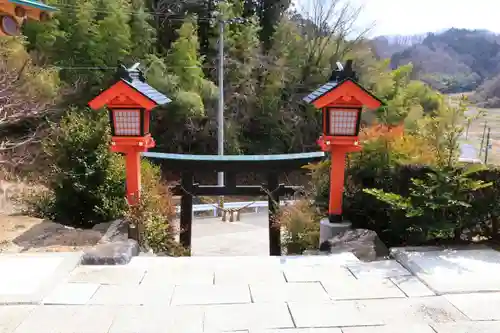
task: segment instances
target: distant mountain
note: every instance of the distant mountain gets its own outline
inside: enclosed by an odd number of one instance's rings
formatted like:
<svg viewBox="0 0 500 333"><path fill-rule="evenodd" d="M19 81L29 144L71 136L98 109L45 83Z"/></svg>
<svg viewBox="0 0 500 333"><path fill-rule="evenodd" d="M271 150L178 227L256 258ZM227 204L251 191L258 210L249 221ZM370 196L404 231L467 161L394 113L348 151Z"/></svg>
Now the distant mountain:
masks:
<svg viewBox="0 0 500 333"><path fill-rule="evenodd" d="M450 29L440 33L430 33L414 36L388 36L378 37L372 40L377 55L382 58L390 58L392 68L412 62L414 66L414 73L415 77L424 81L443 92L461 92L475 90L486 81L500 74L500 35L484 30Z"/></svg>

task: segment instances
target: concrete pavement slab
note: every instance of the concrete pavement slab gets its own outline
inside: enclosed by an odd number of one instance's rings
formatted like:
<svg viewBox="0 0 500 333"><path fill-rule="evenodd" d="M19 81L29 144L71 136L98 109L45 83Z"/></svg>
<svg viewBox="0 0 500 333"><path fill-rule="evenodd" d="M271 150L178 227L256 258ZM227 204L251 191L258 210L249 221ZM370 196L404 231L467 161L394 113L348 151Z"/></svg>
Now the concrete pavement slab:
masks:
<svg viewBox="0 0 500 333"><path fill-rule="evenodd" d="M452 304L472 320L500 320L500 292L495 292L493 293L483 293L465 294L445 295L444 297Z"/></svg>
<svg viewBox="0 0 500 333"><path fill-rule="evenodd" d="M150 287L161 285L213 285L214 281L214 274L213 270L202 268L176 267L167 268L157 268L148 269L145 274L140 284L151 286Z"/></svg>
<svg viewBox="0 0 500 333"><path fill-rule="evenodd" d="M388 279L372 279L344 281L341 282L330 279L326 281L321 282L327 292L333 300L357 300L366 299L389 298L405 298L406 296L393 282Z"/></svg>
<svg viewBox="0 0 500 333"><path fill-rule="evenodd" d="M0 304L36 303L41 301L52 288L59 282L66 277L68 273L76 267L80 261L81 253L31 253L27 254L4 254L0 255L0 290Z"/></svg>
<svg viewBox="0 0 500 333"><path fill-rule="evenodd" d="M179 285L175 287L172 299L172 305L195 305L218 304L227 304L250 303L251 301L249 286L245 284L238 285Z"/></svg>
<svg viewBox="0 0 500 333"><path fill-rule="evenodd" d="M483 247L478 248L457 250L449 249L447 250L432 248L391 249L391 253L398 261L410 270L431 289L439 294L472 292L487 291L500 291L500 281L497 277L500 273L500 253L492 249Z"/></svg>
<svg viewBox="0 0 500 333"><path fill-rule="evenodd" d="M326 265L308 266L303 267L294 265L290 267L284 267L283 271L287 281L290 282L311 282L330 281L344 282L355 281L356 279L354 276L347 268L339 266L324 264Z"/></svg>
<svg viewBox="0 0 500 333"><path fill-rule="evenodd" d="M35 306L29 305L0 305L0 333L12 333L33 310L34 310Z"/></svg>
<svg viewBox="0 0 500 333"><path fill-rule="evenodd" d="M121 285L138 285L142 280L145 274L145 269L141 269L127 266L79 266L70 273L68 278L68 282L75 283L91 283L98 284Z"/></svg>
<svg viewBox="0 0 500 333"><path fill-rule="evenodd" d="M109 333L156 333L161 332L176 333L199 332L203 332L204 311L203 308L194 306L165 307L149 306L125 306L120 307L109 330Z"/></svg>
<svg viewBox="0 0 500 333"><path fill-rule="evenodd" d="M287 306L285 303L263 303L259 304L243 304L225 305L205 306L205 322L204 329L209 332L239 330L253 330L279 328L293 328L294 324Z"/></svg>
<svg viewBox="0 0 500 333"><path fill-rule="evenodd" d="M436 294L431 290L416 277L414 276L402 276L398 277L394 277L389 279L396 285L409 297L418 297L433 296Z"/></svg>
<svg viewBox="0 0 500 333"><path fill-rule="evenodd" d="M43 299L42 304L62 304L79 305L87 304L92 297L96 292L100 285L91 283L62 283L57 286L53 291L48 294L48 296Z"/></svg>
<svg viewBox="0 0 500 333"><path fill-rule="evenodd" d="M500 321L477 321L475 322L461 322L455 323L433 324L432 326L436 333L496 333L500 332Z"/></svg>
<svg viewBox="0 0 500 333"><path fill-rule="evenodd" d="M330 300L329 296L325 291L322 285L317 282L298 282L300 283L260 284L250 284L250 289L253 303L270 302L295 302L299 301L310 302L321 302Z"/></svg>
<svg viewBox="0 0 500 333"><path fill-rule="evenodd" d="M329 302L317 303L295 302L290 302L289 306L291 314L294 320L295 325L299 328L330 327L357 326L380 325L385 324L382 320L373 316L362 307L355 302L351 301L345 301L343 302Z"/></svg>
<svg viewBox="0 0 500 333"><path fill-rule="evenodd" d="M227 285L232 284L239 284L246 283L244 284L270 283L274 284L279 283L286 283L286 281L282 271L279 266L272 267L232 266L234 267L220 268L215 271L215 279L214 277L215 284Z"/></svg>
<svg viewBox="0 0 500 333"><path fill-rule="evenodd" d="M130 305L153 305L163 307L170 305L172 296L175 287L171 285L160 284L156 286L145 285L141 285L135 286L111 285L101 285L97 290L88 303L98 305L113 305L117 306Z"/></svg>
<svg viewBox="0 0 500 333"><path fill-rule="evenodd" d="M366 262L362 262L351 264L347 264L347 268L359 279L370 278L387 278L403 276L408 276L413 275L400 264L394 260L382 260L384 261Z"/></svg>
<svg viewBox="0 0 500 333"><path fill-rule="evenodd" d="M248 333L342 333L341 329L339 328L331 327L329 328L304 328L296 329L298 328L286 329L279 329L261 330L259 331L253 330Z"/></svg>
<svg viewBox="0 0 500 333"><path fill-rule="evenodd" d="M399 325L387 325L379 326L357 327L346 327L342 328L342 333L436 333L429 325L425 324L416 324L412 325L404 324Z"/></svg>
<svg viewBox="0 0 500 333"><path fill-rule="evenodd" d="M427 323L427 324L452 322L469 320L466 316L450 303L442 296L437 296L433 297L401 298L369 300L356 301L358 306L371 316L381 320L385 325L394 324L407 324L405 325Z"/></svg>
<svg viewBox="0 0 500 333"><path fill-rule="evenodd" d="M16 329L13 333L34 333L32 332L42 333L107 333L111 325L116 314L116 309L110 307L79 305L68 306L58 305L45 305L36 307L30 314Z"/></svg>

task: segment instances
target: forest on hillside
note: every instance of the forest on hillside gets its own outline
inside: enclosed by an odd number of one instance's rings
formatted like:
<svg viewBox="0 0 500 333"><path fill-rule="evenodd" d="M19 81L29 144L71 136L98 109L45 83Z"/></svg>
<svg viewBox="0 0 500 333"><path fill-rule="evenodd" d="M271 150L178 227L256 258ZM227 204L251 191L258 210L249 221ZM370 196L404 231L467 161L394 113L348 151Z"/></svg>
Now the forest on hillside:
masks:
<svg viewBox="0 0 500 333"><path fill-rule="evenodd" d="M482 30L450 29L440 33L430 33L423 36L402 36L398 38L380 37L373 40L374 46L378 55L391 58L391 63L394 68L411 62L414 67L414 77L427 83L444 93L457 93L475 91L479 92L474 96L474 101L480 103L481 106L492 107L500 107L500 100L497 93L500 88L500 36L491 32Z"/></svg>
<svg viewBox="0 0 500 333"><path fill-rule="evenodd" d="M102 89L110 85L119 62L129 65L140 61L149 83L173 99L172 103L154 111L153 132L159 152L216 153L217 58L218 21L241 16L246 22L227 25L225 33L225 84L226 154L291 153L317 150L316 140L320 132L320 119L318 111L302 102L303 96L327 81L338 61L353 59L362 84L386 102L386 106L376 115L367 115L365 122L381 121L390 124L412 124L425 113L436 111L440 106L440 95L421 82L413 79L413 68L410 64L391 70L388 60L378 59L364 33L353 36L353 31L360 9L340 0L317 1L310 12L291 10L290 1L250 0L205 1L199 0L168 1L161 0L68 0L61 4L54 0L52 4L59 8L51 21L43 23L30 22L23 29L26 38L5 38L0 40L2 89L8 91L9 101L2 109L4 115L0 129L7 138L2 145L3 164L18 169L43 169L50 157L43 153L42 142L57 126L58 119L70 111L91 115L85 104Z"/></svg>
<svg viewBox="0 0 500 333"><path fill-rule="evenodd" d="M142 159L140 204L128 206L124 199L126 195L124 158L109 149L111 137L107 112L90 110L86 103L114 82L119 63L129 66L140 62L148 83L172 99L171 103L153 110L152 133L157 145L155 151L214 155L217 151L217 39L220 20L240 18L225 28L224 86L225 154L276 154L318 151L316 139L321 133L320 111L303 102L303 97L329 80L338 63L352 59L361 84L384 102L382 107L364 113L359 139L363 150L349 155L346 167L344 211L346 219L353 222L353 227L374 230L388 246L433 244L442 240L459 242L465 236L498 234L499 173L497 169L466 169L459 161L460 143L467 122L472 120L466 113L468 102L463 98L453 106L445 96L424 82L419 73L419 63L394 63L377 55L371 42L364 33L354 34L360 9L343 0L312 0L311 11L294 11L289 1L253 0L67 0L63 3L50 0L59 10L49 22L30 22L22 29L26 38L0 38L0 163L16 172L38 171L40 176L35 179L41 190L27 198L27 214L69 225L87 227L124 217L137 226L144 226L147 242L157 252L168 253L177 248L172 226L176 207L163 181L177 181L148 159ZM312 231L309 246L318 247L319 216L326 216L329 188L329 160L302 169L311 174L302 180L304 205L297 208L288 216L298 217L299 234ZM474 70L483 76L490 69L474 62ZM209 185L210 180L200 177L196 181ZM251 183L239 177L238 184Z"/></svg>

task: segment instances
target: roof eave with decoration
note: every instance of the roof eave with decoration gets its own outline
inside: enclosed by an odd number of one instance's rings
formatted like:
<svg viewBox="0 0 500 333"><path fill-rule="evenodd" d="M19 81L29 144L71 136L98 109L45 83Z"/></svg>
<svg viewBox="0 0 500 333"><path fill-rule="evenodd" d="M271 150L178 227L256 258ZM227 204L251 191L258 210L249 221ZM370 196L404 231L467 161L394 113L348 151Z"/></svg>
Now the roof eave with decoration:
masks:
<svg viewBox="0 0 500 333"><path fill-rule="evenodd" d="M317 106L315 102L330 93L349 83L349 82L362 91L371 102L367 104L372 107L378 107L384 104L380 99L367 90L357 82L355 73L352 69L352 61L347 61L345 69L341 67L333 72L332 76L329 82L323 85L303 98L304 102ZM340 64L337 66L341 66Z"/></svg>
<svg viewBox="0 0 500 333"><path fill-rule="evenodd" d="M39 1L33 0L8 0L8 2L19 5L27 7L30 7L45 11L52 12L57 11L57 8L52 6L47 5Z"/></svg>
<svg viewBox="0 0 500 333"><path fill-rule="evenodd" d="M145 82L144 74L138 68L139 64L137 64L132 67L127 69L124 65L120 65L115 77L115 83L109 88L102 92L88 104L93 109L99 109L109 104L116 96L124 93L124 91L130 91L127 94L139 101L138 104L147 109L151 109L158 106L165 105L171 102L172 100Z"/></svg>

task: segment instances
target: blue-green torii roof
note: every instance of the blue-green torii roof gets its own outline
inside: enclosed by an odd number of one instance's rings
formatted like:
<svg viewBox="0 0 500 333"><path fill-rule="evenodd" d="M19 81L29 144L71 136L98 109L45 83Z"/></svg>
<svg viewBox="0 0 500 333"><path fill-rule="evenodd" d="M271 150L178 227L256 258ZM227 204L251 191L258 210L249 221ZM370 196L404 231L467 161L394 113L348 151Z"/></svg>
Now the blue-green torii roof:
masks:
<svg viewBox="0 0 500 333"><path fill-rule="evenodd" d="M32 0L8 0L8 2L28 7L33 7L42 10L52 12L57 10L57 8L52 6L47 5L41 2L42 1Z"/></svg>

